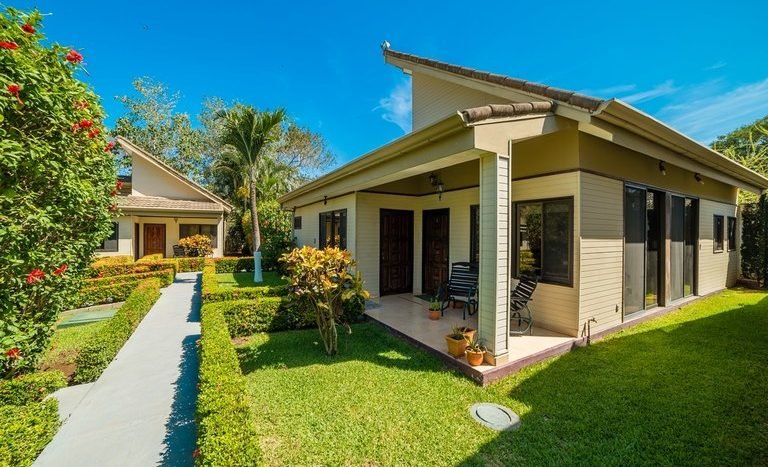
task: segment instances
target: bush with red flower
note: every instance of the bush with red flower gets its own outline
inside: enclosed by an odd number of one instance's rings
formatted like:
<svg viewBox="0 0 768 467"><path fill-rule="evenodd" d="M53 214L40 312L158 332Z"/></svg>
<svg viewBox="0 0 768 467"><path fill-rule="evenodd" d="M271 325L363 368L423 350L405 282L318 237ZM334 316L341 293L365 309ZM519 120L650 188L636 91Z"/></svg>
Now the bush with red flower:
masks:
<svg viewBox="0 0 768 467"><path fill-rule="evenodd" d="M110 194L115 186L116 172L113 157L104 138L103 111L97 96L77 78L83 58L76 50L48 42L40 31L42 16L36 11L28 13L9 8L0 13L0 115L0 272L0 378L32 370L46 347L59 312L65 309L78 290L94 250L111 231Z"/></svg>

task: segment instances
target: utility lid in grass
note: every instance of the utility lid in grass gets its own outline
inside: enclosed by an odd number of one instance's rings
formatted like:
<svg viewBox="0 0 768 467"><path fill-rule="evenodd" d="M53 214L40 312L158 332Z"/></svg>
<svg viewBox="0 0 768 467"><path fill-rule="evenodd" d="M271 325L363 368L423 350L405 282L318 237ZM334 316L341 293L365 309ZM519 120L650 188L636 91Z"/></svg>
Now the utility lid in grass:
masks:
<svg viewBox="0 0 768 467"><path fill-rule="evenodd" d="M520 426L520 417L508 408L497 404L489 403L476 403L470 407L470 415L478 422L483 425L496 431L514 430Z"/></svg>

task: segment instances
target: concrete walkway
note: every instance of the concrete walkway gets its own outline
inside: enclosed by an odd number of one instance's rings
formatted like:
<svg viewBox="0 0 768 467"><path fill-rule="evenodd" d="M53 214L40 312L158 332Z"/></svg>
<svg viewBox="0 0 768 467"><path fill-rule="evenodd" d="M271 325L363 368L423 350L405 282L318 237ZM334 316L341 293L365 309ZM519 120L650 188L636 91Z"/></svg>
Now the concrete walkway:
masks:
<svg viewBox="0 0 768 467"><path fill-rule="evenodd" d="M35 463L36 466L110 466L191 465L196 436L194 413L197 393L198 357L196 342L199 338L200 273L182 273L177 275L174 284L163 290L162 295L106 370L87 392Z"/></svg>

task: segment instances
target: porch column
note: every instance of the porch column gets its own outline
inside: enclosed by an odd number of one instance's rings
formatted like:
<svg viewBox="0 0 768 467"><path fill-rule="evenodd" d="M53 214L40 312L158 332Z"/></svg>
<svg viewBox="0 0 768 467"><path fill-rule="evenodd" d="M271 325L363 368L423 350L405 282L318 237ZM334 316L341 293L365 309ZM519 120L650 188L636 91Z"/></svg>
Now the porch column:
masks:
<svg viewBox="0 0 768 467"><path fill-rule="evenodd" d="M480 337L488 349L487 360L490 364L504 363L508 357L508 338L507 325L509 305L509 266L510 262L509 251L509 159L507 155L487 153L480 157L480 252L478 332Z"/></svg>

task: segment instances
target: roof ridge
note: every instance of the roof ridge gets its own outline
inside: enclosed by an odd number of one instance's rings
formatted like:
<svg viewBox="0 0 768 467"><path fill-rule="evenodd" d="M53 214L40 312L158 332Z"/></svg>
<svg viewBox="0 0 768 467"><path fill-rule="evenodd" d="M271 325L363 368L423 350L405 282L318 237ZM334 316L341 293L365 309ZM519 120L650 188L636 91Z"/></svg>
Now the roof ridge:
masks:
<svg viewBox="0 0 768 467"><path fill-rule="evenodd" d="M534 95L586 109L592 112L596 111L603 102L603 100L573 91L558 88L542 84L471 68L393 50L389 48L383 48L383 55L462 76L506 87Z"/></svg>

